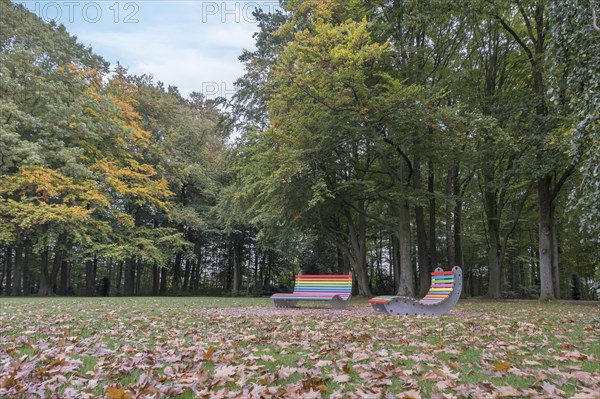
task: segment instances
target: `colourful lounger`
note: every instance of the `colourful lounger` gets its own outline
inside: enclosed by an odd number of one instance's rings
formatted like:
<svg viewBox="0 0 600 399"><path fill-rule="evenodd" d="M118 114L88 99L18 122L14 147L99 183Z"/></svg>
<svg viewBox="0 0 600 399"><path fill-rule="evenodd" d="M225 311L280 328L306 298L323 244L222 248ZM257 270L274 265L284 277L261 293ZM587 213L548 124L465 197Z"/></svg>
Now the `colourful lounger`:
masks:
<svg viewBox="0 0 600 399"><path fill-rule="evenodd" d="M276 307L295 307L297 300L318 301L328 301L333 309L342 309L347 307L352 289L352 275L297 275L295 278L295 288L293 293L285 294L275 294L271 296L274 301Z"/></svg>
<svg viewBox="0 0 600 399"><path fill-rule="evenodd" d="M432 278L430 290L425 297L419 301L409 297L401 296L381 296L370 299L369 301L374 309L379 312L388 313L394 315L440 315L448 313L451 308L456 304L461 294L462 288L462 271L460 267L456 266L450 271L444 271L439 267L431 274Z"/></svg>

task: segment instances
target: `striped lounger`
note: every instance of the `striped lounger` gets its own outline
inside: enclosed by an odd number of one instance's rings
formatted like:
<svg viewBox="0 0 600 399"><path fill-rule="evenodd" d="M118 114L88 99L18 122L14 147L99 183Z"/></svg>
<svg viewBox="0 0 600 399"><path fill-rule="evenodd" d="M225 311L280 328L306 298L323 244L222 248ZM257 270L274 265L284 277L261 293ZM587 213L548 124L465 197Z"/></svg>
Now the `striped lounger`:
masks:
<svg viewBox="0 0 600 399"><path fill-rule="evenodd" d="M409 297L401 296L379 296L369 300L372 306L376 311L396 315L440 315L448 313L451 308L456 304L461 294L462 288L462 271L460 267L456 266L450 271L444 271L439 267L431 274L432 278L430 290L425 297L419 301Z"/></svg>
<svg viewBox="0 0 600 399"><path fill-rule="evenodd" d="M352 289L352 275L297 275L295 278L295 288L293 293L283 294L275 294L271 296L274 301L276 307L294 307L299 300L308 301L328 301L333 309L342 309L347 307Z"/></svg>

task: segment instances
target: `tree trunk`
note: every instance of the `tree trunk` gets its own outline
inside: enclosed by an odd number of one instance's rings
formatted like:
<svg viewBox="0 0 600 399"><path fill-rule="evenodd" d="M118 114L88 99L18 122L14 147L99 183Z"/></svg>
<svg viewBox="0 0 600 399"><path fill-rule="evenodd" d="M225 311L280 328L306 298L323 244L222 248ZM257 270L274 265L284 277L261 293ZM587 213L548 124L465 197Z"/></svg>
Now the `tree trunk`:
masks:
<svg viewBox="0 0 600 399"><path fill-rule="evenodd" d="M68 262L63 260L61 264L60 276L59 295L64 296L68 295L69 272L69 264Z"/></svg>
<svg viewBox="0 0 600 399"><path fill-rule="evenodd" d="M399 261L400 265L400 277L399 282L398 295L414 297L414 270L412 265L411 252L410 208L407 200L402 199L398 209L399 222L398 233L398 238L400 257Z"/></svg>
<svg viewBox="0 0 600 399"><path fill-rule="evenodd" d="M185 292L189 292L190 280L192 266L193 262L191 260L187 259L186 259L185 263L184 274L183 291Z"/></svg>
<svg viewBox="0 0 600 399"><path fill-rule="evenodd" d="M173 295L177 295L180 290L182 265L183 253L180 251L178 251L175 258L173 265L173 269L172 284L171 291Z"/></svg>
<svg viewBox="0 0 600 399"><path fill-rule="evenodd" d="M27 245L24 250L24 254L22 268L22 294L27 296L31 294L30 262L31 258L32 248L30 245Z"/></svg>
<svg viewBox="0 0 600 399"><path fill-rule="evenodd" d="M13 254L12 256L13 251L11 247L7 247L9 248L6 248L6 258L5 262L6 268L6 272L5 270L6 277L5 296L10 296L11 292L12 284L12 272L13 258Z"/></svg>
<svg viewBox="0 0 600 399"><path fill-rule="evenodd" d="M143 259L138 259L135 266L136 271L135 280L134 291L135 295L142 295L142 283L144 275L143 273L144 271L144 263Z"/></svg>
<svg viewBox="0 0 600 399"><path fill-rule="evenodd" d="M456 208L454 214L454 231L455 253L455 259L456 265L460 266L463 270L463 276L465 271L464 258L462 239L462 208L463 204L462 200L456 200Z"/></svg>
<svg viewBox="0 0 600 399"><path fill-rule="evenodd" d="M428 165L429 172L428 177L428 192L430 197L429 202L429 243L428 247L429 251L430 267L432 270L438 267L437 250L436 207L436 202L434 194L435 190L434 177L435 179L433 162L429 160ZM429 275L428 280L429 282L430 277Z"/></svg>
<svg viewBox="0 0 600 399"><path fill-rule="evenodd" d="M446 230L446 251L448 267L452 267L456 265L454 257L455 255L455 250L454 235L452 231L454 218L453 215L455 207L455 200L452 199L454 191L454 183L457 176L458 168L455 166L451 166L448 170L446 182L446 224L445 222Z"/></svg>
<svg viewBox="0 0 600 399"><path fill-rule="evenodd" d="M158 266L156 262L154 262L152 268L152 295L155 296L159 295L160 281L160 271Z"/></svg>
<svg viewBox="0 0 600 399"><path fill-rule="evenodd" d="M232 289L232 296L238 296L240 293L242 274L242 267L243 245L243 235L238 234L234 234L232 238L233 252L232 266L233 270Z"/></svg>
<svg viewBox="0 0 600 399"><path fill-rule="evenodd" d="M125 263L124 278L124 296L133 296L135 288L136 266L136 261L134 257L129 257L131 258L126 259Z"/></svg>
<svg viewBox="0 0 600 399"><path fill-rule="evenodd" d="M345 214L347 220L351 249L348 254L350 261L358 287L358 294L362 296L372 296L368 277L366 257L366 227L365 202L361 200L358 203L358 225L355 224L350 210L346 209Z"/></svg>
<svg viewBox="0 0 600 399"><path fill-rule="evenodd" d="M551 233L552 255L552 273L554 288L554 294L556 299L560 299L561 297L560 277L559 273L558 252L558 237L556 219L555 205L554 201L551 205Z"/></svg>
<svg viewBox="0 0 600 399"><path fill-rule="evenodd" d="M430 285L430 277L431 269L427 245L427 238L424 211L423 205L415 205L415 216L417 239L417 253L419 276L419 293L421 297L424 297L428 290ZM420 157L415 155L413 163L413 186L418 193L422 188L422 181Z"/></svg>
<svg viewBox="0 0 600 399"><path fill-rule="evenodd" d="M49 252L46 247L42 252L40 258L40 279L38 293L39 296L46 296L51 295L52 291L51 290L50 276L49 269ZM58 251L55 256L55 257L59 255Z"/></svg>
<svg viewBox="0 0 600 399"><path fill-rule="evenodd" d="M395 293L397 293L399 289L400 285L400 276L401 272L400 267L400 246L397 234L392 233L391 238L391 267L393 276Z"/></svg>
<svg viewBox="0 0 600 399"><path fill-rule="evenodd" d="M340 246L336 246L337 262L337 268L338 274L348 274L348 268L345 262L345 258L343 252L339 247Z"/></svg>
<svg viewBox="0 0 600 399"><path fill-rule="evenodd" d="M552 225L553 221L552 214L552 204L550 188L551 180L549 176L538 180L539 228L539 247L540 291L540 300L552 300L556 299L553 281L553 262L552 257L553 253L552 240Z"/></svg>
<svg viewBox="0 0 600 399"><path fill-rule="evenodd" d="M496 299L501 297L501 275L500 252L500 216L497 207L497 200L495 191L488 190L484 192L484 202L486 213L486 218L488 233L488 286L487 297Z"/></svg>
<svg viewBox="0 0 600 399"><path fill-rule="evenodd" d="M119 261L118 264L117 268L116 289L116 294L117 296L121 296L123 292L122 291L123 269L124 261Z"/></svg>
<svg viewBox="0 0 600 399"><path fill-rule="evenodd" d="M94 270L94 263L92 259L85 260L86 282L86 296L90 296L90 297L95 295L95 288L96 278Z"/></svg>
<svg viewBox="0 0 600 399"><path fill-rule="evenodd" d="M50 275L51 288L53 293L57 290L57 284L58 274L61 268L62 262L64 261L65 253L64 247L60 251L60 257L55 256ZM63 242L66 237L59 235L58 241Z"/></svg>
<svg viewBox="0 0 600 399"><path fill-rule="evenodd" d="M14 271L12 284L11 291L11 296L20 296L21 294L22 273L23 257L23 252L24 248L22 246L18 246L15 250Z"/></svg>
<svg viewBox="0 0 600 399"><path fill-rule="evenodd" d="M160 280L159 295L164 297L167 293L168 275L168 268L166 267L162 267L160 271L161 275Z"/></svg>
<svg viewBox="0 0 600 399"><path fill-rule="evenodd" d="M500 254L499 239L498 224L493 221L488 221L489 229L488 267L488 286L487 297L496 299L501 297L501 270L499 252Z"/></svg>

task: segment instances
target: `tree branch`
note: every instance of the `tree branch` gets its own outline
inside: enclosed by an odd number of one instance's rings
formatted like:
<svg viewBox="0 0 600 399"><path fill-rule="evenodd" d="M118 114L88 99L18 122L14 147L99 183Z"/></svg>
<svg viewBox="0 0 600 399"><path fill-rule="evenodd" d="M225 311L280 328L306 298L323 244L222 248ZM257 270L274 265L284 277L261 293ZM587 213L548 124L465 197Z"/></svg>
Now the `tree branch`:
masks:
<svg viewBox="0 0 600 399"><path fill-rule="evenodd" d="M537 40L535 36L529 19L522 6L519 1L516 1L517 6L520 14L521 14L523 18L529 35L534 45L537 45Z"/></svg>
<svg viewBox="0 0 600 399"><path fill-rule="evenodd" d="M393 141L386 137L384 137L383 140L384 142L393 146L396 151L405 161L409 169L408 178L407 176L406 182L410 182L412 178L413 172L413 168L410 160L406 154L398 146L393 143Z"/></svg>
<svg viewBox="0 0 600 399"><path fill-rule="evenodd" d="M577 164L578 163L575 162L571 163L558 180L554 185L553 189L551 192L551 199L552 201L557 197L558 193L568 178L575 172Z"/></svg>
<svg viewBox="0 0 600 399"><path fill-rule="evenodd" d="M501 264L503 263L506 253L508 246L508 241L514 232L517 226L520 219L521 214L532 187L532 183L530 183L526 190L520 203L517 210L517 213L514 219L511 227L506 233L503 238L502 248L500 257L501 259Z"/></svg>
<svg viewBox="0 0 600 399"><path fill-rule="evenodd" d="M368 218L373 220L380 224L390 228L394 228L397 227L397 224L381 218L377 216L370 214L366 211L362 211L356 206L350 202L342 198L342 202L348 206L350 208L355 211L359 214L361 214Z"/></svg>
<svg viewBox="0 0 600 399"><path fill-rule="evenodd" d="M310 97L317 102L332 111L337 112L350 111L354 111L354 109L350 108L337 108L332 106L327 103L322 99L314 94L313 94L311 90L302 86L298 84L296 84L297 87L304 92Z"/></svg>
<svg viewBox="0 0 600 399"><path fill-rule="evenodd" d="M494 17L499 21L504 28L517 42L523 49L526 53L530 62L533 67L536 67L536 63L535 59L531 50L515 31L499 16L495 15Z"/></svg>

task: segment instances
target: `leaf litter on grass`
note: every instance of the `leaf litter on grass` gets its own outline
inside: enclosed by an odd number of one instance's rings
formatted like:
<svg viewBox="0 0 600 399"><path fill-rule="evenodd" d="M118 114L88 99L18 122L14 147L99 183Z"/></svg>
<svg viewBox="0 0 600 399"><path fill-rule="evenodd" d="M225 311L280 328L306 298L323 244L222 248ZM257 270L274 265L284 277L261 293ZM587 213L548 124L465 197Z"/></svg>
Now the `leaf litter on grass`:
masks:
<svg viewBox="0 0 600 399"><path fill-rule="evenodd" d="M286 309L261 306L237 307L202 307L202 302L191 305L181 300L109 300L75 302L56 299L28 303L1 301L0 372L0 397L107 398L111 399L180 397L187 398L559 398L600 399L599 326L589 322L598 308L560 304L540 306L535 302L501 303L463 302L447 316L432 318L420 316L393 317L377 314L363 305L342 310L313 307Z"/></svg>

